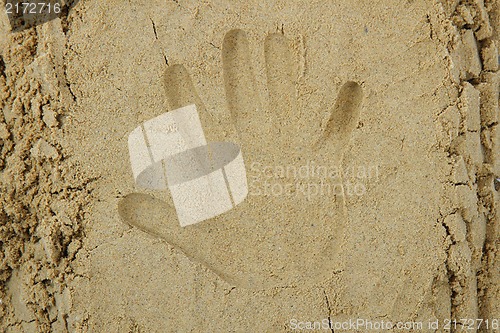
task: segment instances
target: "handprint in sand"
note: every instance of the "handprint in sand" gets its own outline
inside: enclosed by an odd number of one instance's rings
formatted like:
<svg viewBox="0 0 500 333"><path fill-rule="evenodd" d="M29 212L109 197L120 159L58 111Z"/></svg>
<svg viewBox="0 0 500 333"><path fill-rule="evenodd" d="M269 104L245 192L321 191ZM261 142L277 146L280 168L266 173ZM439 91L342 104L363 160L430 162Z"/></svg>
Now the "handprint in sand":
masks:
<svg viewBox="0 0 500 333"><path fill-rule="evenodd" d="M242 288L262 289L274 287L320 283L342 267L339 258L347 224L345 193L341 177L327 177L331 173L341 169L343 157L348 150L351 134L358 122L363 93L360 84L350 81L346 82L339 91L325 97L322 103L329 113L325 119L318 119L316 128L304 120L311 111L302 99L297 82L297 62L289 40L281 33L274 33L267 36L264 43L265 70L268 97L263 101L255 83L255 75L246 34L241 30L231 30L225 36L222 47L224 87L227 105L227 116L222 119L209 114L198 94L184 65L172 65L167 68L164 76L167 100L171 111L195 103L206 134L220 132L236 134L228 141L239 141L246 167L249 191L245 201L226 213L200 223L184 227L179 226L175 210L168 197L162 200L140 193L128 194L119 204L118 211L123 222L164 240L184 253L190 258L203 264L229 283ZM314 165L317 172L300 173L305 165Z"/></svg>

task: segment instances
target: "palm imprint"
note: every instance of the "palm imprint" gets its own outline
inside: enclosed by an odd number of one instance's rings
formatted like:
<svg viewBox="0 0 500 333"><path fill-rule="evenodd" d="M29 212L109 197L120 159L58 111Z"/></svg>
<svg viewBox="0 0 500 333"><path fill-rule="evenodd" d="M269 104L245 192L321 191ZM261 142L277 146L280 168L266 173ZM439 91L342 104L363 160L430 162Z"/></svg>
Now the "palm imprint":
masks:
<svg viewBox="0 0 500 333"><path fill-rule="evenodd" d="M263 289L281 286L306 285L322 282L342 266L338 259L344 237L347 220L344 191L341 186L341 177L332 177L331 170L341 170L343 156L348 147L350 137L358 122L363 92L360 85L350 81L342 86L326 120L317 119L318 127L304 126L303 118L308 109L297 96L297 66L289 40L281 33L267 35L264 44L265 65L269 98L263 109L255 83L247 37L242 30L232 30L226 34L222 47L223 72L229 122L236 127L247 171L249 194L245 201L227 213L191 226L180 227L172 204L145 194L133 193L123 198L117 209L123 222L162 239L183 252L190 258L203 264L232 285L244 288ZM166 97L172 110L191 104L197 104L206 134L225 131L221 124L208 114L194 87L186 70L181 64L167 67L165 74ZM306 165L310 166L306 175L303 171Z"/></svg>

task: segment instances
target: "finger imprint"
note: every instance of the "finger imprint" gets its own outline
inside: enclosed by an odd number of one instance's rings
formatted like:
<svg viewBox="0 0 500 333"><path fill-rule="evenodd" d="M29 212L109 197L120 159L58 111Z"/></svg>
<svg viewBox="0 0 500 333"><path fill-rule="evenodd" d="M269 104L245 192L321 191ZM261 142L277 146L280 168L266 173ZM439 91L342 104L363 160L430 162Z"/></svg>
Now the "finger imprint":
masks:
<svg viewBox="0 0 500 333"><path fill-rule="evenodd" d="M361 87L357 82L349 81L341 87L334 107L332 111L324 132L322 141L320 140L319 144L323 145L324 143L329 142L343 150L346 146L352 132L357 125L359 117L363 96L363 92Z"/></svg>
<svg viewBox="0 0 500 333"><path fill-rule="evenodd" d="M196 104L197 109L202 113L205 109L203 103L198 95L190 77L186 69L183 65L174 65L167 68L165 72L164 78L165 90L167 99L171 110L173 110L192 104Z"/></svg>
<svg viewBox="0 0 500 333"><path fill-rule="evenodd" d="M257 116L258 101L255 86L255 79L250 60L250 52L246 35L244 31L236 29L228 32L224 38L222 46L222 58L224 74L224 85L228 107L232 115L237 119L238 125L245 125L246 121L240 121L248 116Z"/></svg>
<svg viewBox="0 0 500 333"><path fill-rule="evenodd" d="M295 68L289 40L280 33L271 34L266 38L264 48L266 64L266 71L268 84L270 103L270 111L276 115L277 119L281 126L285 126L289 125L293 118L296 105L295 101L296 97L293 80L293 76L295 72Z"/></svg>

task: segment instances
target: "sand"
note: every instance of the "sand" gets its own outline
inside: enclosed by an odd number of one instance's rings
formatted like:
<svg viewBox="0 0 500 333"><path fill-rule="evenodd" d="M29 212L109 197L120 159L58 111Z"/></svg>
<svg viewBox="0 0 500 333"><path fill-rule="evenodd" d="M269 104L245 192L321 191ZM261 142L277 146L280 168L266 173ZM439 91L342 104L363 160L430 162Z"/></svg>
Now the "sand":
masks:
<svg viewBox="0 0 500 333"><path fill-rule="evenodd" d="M0 14L0 243L0 330L7 332L280 332L303 331L325 322L340 323L358 320L423 323L412 331L444 332L446 319L489 319L490 328L483 324L480 331L490 332L492 320L500 318L498 249L499 195L493 180L500 175L498 143L500 11L499 1L341 1L335 3L291 1L161 1L137 2L80 0L67 16L12 34L6 15ZM198 109L207 141L230 141L241 145L250 189L247 199L230 212L186 228L179 227L169 193L136 189L131 171L127 143L129 133L146 120L194 102ZM368 332L369 328L326 327L325 331ZM335 191L340 181L344 190ZM428 326L438 320L439 327Z"/></svg>

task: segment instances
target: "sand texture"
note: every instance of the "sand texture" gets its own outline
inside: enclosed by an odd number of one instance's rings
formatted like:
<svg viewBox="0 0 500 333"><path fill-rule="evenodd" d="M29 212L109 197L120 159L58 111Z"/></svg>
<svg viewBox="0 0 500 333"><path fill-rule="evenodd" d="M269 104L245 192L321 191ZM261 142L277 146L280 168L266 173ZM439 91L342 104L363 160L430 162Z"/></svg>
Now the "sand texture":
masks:
<svg viewBox="0 0 500 333"><path fill-rule="evenodd" d="M370 320L425 322L422 332L450 332L443 327L436 329L426 326L429 321L467 318L500 319L498 249L500 192L494 179L500 176L499 86L500 4L497 0L397 1L79 1L66 16L19 32L11 32L7 16L0 14L0 332L294 332L294 322ZM169 191L140 190L134 184L127 143L129 133L147 120L189 104L195 104L208 142L230 141L241 146L250 191L246 200L225 214L181 229ZM478 331L494 332L483 325Z"/></svg>

